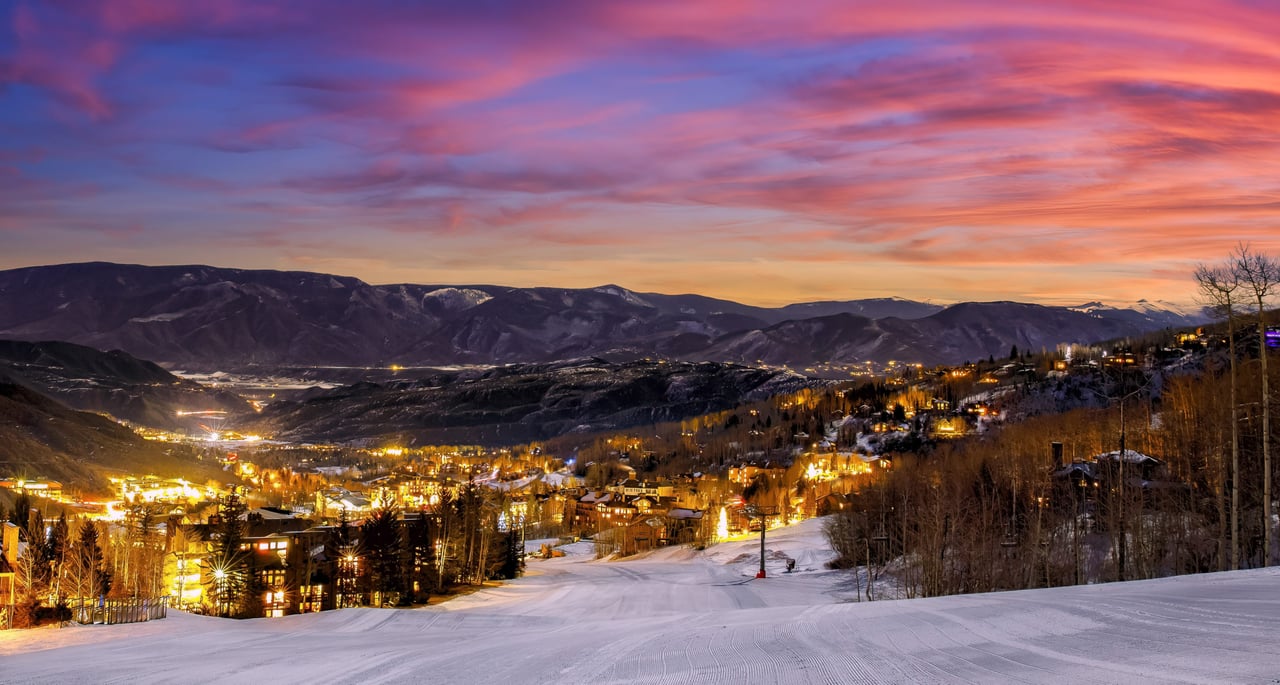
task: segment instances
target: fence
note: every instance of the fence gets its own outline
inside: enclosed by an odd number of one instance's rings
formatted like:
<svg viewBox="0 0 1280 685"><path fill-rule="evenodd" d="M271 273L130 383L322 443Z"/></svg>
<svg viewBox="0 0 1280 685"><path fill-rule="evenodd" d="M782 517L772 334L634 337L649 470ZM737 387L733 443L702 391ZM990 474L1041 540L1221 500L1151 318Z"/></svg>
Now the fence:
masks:
<svg viewBox="0 0 1280 685"><path fill-rule="evenodd" d="M142 598L131 597L100 600L81 598L69 602L73 621L82 624L104 624L108 625L133 623L165 618L169 597Z"/></svg>

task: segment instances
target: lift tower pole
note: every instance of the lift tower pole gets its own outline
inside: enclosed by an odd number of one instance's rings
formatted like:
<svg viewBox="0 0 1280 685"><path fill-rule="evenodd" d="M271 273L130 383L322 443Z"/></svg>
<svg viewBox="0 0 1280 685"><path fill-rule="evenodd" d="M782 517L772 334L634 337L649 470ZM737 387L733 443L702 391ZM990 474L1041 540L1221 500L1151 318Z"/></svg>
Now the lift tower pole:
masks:
<svg viewBox="0 0 1280 685"><path fill-rule="evenodd" d="M745 512L749 518L759 520L760 528L760 563L758 572L756 577L761 579L766 578L765 560L765 549L767 522L769 516L776 515L776 508L772 507L762 507L754 505L746 505Z"/></svg>

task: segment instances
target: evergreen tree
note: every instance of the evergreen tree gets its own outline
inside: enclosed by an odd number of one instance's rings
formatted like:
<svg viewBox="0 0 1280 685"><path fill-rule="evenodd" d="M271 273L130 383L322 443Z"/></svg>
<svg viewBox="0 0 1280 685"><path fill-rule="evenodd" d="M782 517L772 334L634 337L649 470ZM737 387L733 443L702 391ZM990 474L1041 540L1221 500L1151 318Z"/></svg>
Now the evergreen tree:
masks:
<svg viewBox="0 0 1280 685"><path fill-rule="evenodd" d="M383 605L400 603L400 596L403 591L403 565L401 557L403 546L397 512L394 506L386 506L376 509L366 521L362 531L362 543L368 567L369 584L376 605Z"/></svg>
<svg viewBox="0 0 1280 685"><path fill-rule="evenodd" d="M218 518L214 533L216 537L211 560L212 575L207 580L216 602L216 613L222 617L241 616L246 612L250 578L248 556L240 548L244 538L244 522L241 518L247 508L234 490L220 500Z"/></svg>
<svg viewBox="0 0 1280 685"><path fill-rule="evenodd" d="M413 602L425 602L429 597L429 589L437 586L436 578L435 547L433 542L435 537L434 521L429 517L422 513L409 520L403 535L406 550L405 559L405 567L406 589L411 592Z"/></svg>
<svg viewBox="0 0 1280 685"><path fill-rule="evenodd" d="M97 524L91 521L80 522L76 540L71 549L68 578L69 584L68 590L72 595L89 603L106 594L110 584L110 575L106 572L104 555L99 540L100 533Z"/></svg>
<svg viewBox="0 0 1280 685"><path fill-rule="evenodd" d="M64 512L51 528L51 531L46 544L44 557L51 569L50 585L51 595L62 600L65 596L61 581L65 574L68 554L68 548L70 544L68 523Z"/></svg>
<svg viewBox="0 0 1280 685"><path fill-rule="evenodd" d="M497 579L513 579L518 577L523 573L524 563L522 549L523 543L519 530L514 528L497 537L502 547L501 553L495 556L501 562L495 574Z"/></svg>
<svg viewBox="0 0 1280 685"><path fill-rule="evenodd" d="M42 588L47 587L50 576L50 569L46 555L47 551L48 538L43 513L37 509L29 509L25 531L25 536L28 542L28 549L33 555L35 583Z"/></svg>
<svg viewBox="0 0 1280 685"><path fill-rule="evenodd" d="M359 606L363 603L360 594L359 585L361 571L359 546L354 539L348 513L344 507L339 512L339 521L326 544L326 553L333 567L335 608Z"/></svg>
<svg viewBox="0 0 1280 685"><path fill-rule="evenodd" d="M9 521L20 528L27 529L30 520L31 502L29 495L24 491L15 499L14 508L9 514Z"/></svg>

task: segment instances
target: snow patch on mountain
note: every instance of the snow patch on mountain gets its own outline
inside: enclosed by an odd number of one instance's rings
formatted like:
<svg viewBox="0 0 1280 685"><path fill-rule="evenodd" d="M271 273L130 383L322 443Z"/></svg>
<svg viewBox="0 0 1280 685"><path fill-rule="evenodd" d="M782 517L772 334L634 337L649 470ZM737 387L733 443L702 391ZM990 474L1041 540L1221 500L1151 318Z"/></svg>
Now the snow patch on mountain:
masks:
<svg viewBox="0 0 1280 685"><path fill-rule="evenodd" d="M142 323L165 322L179 319L190 313L189 311L180 311L178 312L165 312L143 317L134 317L128 320L131 323Z"/></svg>
<svg viewBox="0 0 1280 685"><path fill-rule="evenodd" d="M424 299L429 298L439 301L449 311L462 311L476 306L494 298L483 290L448 287L431 291L423 295Z"/></svg>
<svg viewBox="0 0 1280 685"><path fill-rule="evenodd" d="M1134 302L1105 303L1100 301L1094 301L1066 308L1074 311L1090 314L1108 311L1119 311L1126 310L1146 314L1172 314L1178 316L1190 318L1203 318L1203 307L1196 304L1167 302L1169 301L1140 299Z"/></svg>
<svg viewBox="0 0 1280 685"><path fill-rule="evenodd" d="M632 291L616 286L608 285L595 288L593 290L598 293L611 295L619 298L633 305L645 307L653 307L650 303L641 298Z"/></svg>

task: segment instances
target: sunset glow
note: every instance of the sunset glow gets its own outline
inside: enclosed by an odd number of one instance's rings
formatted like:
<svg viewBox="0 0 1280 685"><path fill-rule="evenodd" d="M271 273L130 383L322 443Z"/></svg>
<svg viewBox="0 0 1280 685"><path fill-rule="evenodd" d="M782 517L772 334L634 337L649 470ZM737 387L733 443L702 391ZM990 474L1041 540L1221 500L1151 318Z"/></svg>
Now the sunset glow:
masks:
<svg viewBox="0 0 1280 685"><path fill-rule="evenodd" d="M1194 263L1221 259L1241 240L1270 252L1280 248L1280 4L1252 0L1128 3L901 0L890 3L647 0L643 2L284 2L132 0L53 3L0 1L0 268L89 260L311 270L356 276L367 281L588 287L612 282L639 291L694 292L764 305L810 300L895 296L938 301L1009 299L1071 305L1093 299L1192 301Z"/></svg>

